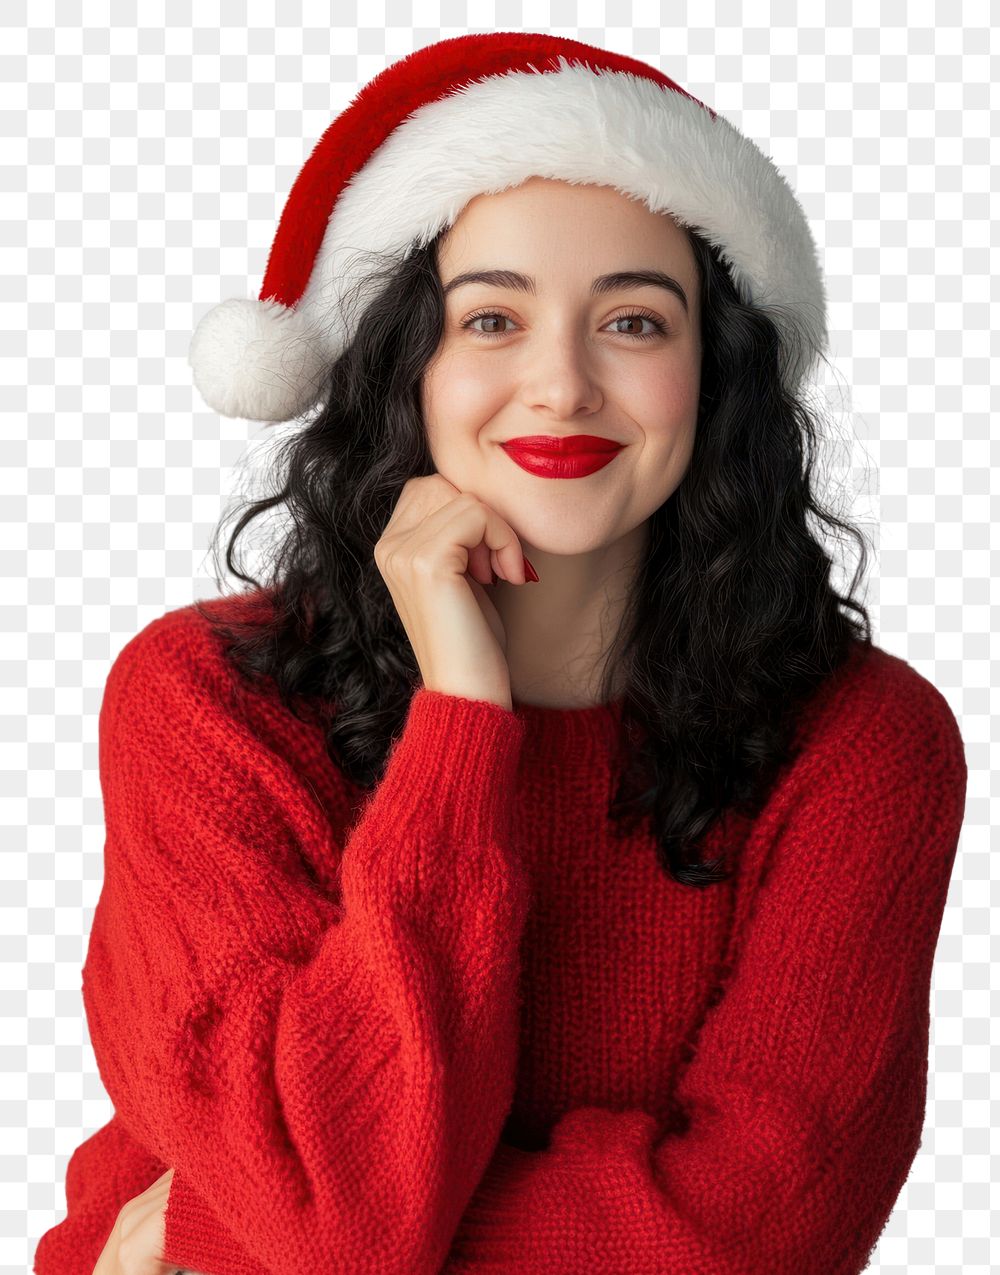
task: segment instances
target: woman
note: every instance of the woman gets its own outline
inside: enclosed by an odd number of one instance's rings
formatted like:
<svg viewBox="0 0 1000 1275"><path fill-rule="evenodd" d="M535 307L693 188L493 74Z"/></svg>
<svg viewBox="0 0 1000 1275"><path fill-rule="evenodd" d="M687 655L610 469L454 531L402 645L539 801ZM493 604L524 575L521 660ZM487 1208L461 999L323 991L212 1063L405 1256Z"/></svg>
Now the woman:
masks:
<svg viewBox="0 0 1000 1275"><path fill-rule="evenodd" d="M88 1025L116 1118L76 1152L67 1174L68 1218L40 1241L35 1272L541 1272L861 1272L911 1167L925 1114L929 978L966 799L963 742L944 696L910 666L873 645L863 607L837 594L807 516L850 530L816 503L810 485L811 420L796 391L822 343L822 291L804 218L777 172L758 151L650 67L554 36L495 33L432 45L382 73L326 133L289 196L259 303L227 303L202 321L191 352L197 383L220 412L280 421L321 406L286 445L280 490L243 513L226 554L252 519L280 504L293 516L264 584L160 617L128 643L111 670L100 717L107 867L83 976ZM330 303L343 245L401 254L360 308Z"/></svg>

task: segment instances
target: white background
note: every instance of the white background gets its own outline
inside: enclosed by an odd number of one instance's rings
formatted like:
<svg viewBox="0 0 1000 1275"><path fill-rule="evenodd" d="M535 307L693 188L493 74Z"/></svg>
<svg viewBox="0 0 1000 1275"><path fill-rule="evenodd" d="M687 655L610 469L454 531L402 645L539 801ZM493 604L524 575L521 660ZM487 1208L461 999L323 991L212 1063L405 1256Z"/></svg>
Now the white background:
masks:
<svg viewBox="0 0 1000 1275"><path fill-rule="evenodd" d="M924 4L423 4L340 4L145 4L137 27L129 5L5 1L0 54L4 191L2 512L4 659L3 1110L1 1273L29 1270L37 1238L65 1215L65 1170L72 1151L112 1115L90 1047L80 996L81 969L103 872L103 819L97 760L97 717L107 671L124 642L162 612L220 592L207 546L216 523L279 433L274 427L217 417L198 397L185 359L198 319L222 298L258 296L271 240L293 179L327 125L380 69L421 45L478 29L546 30L635 56L658 67L756 141L786 175L808 214L823 263L829 302L830 366L817 370L813 392L832 429L826 457L838 508L866 531L874 550L864 592L880 646L906 659L946 695L962 727L969 768L967 812L935 963L927 1114L922 1145L869 1269L874 1273L982 1272L990 1269L990 992L992 695L998 653L990 632L996 299L995 82L999 77L988 4Z"/></svg>

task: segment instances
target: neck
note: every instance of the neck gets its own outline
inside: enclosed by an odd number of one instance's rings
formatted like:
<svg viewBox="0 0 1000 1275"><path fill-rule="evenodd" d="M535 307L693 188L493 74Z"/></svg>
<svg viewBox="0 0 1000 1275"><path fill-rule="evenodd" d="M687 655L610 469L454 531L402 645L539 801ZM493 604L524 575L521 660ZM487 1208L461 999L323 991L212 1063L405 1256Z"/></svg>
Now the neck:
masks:
<svg viewBox="0 0 1000 1275"><path fill-rule="evenodd" d="M512 697L519 702L559 708L575 708L605 702L601 689L607 654L618 634L638 566L646 528L644 523L632 534L593 553L571 557L543 552L525 542L525 551L539 573L539 582L521 586L500 582L491 594L507 635L507 661L510 672ZM609 698L617 698L624 690L623 677L617 674Z"/></svg>

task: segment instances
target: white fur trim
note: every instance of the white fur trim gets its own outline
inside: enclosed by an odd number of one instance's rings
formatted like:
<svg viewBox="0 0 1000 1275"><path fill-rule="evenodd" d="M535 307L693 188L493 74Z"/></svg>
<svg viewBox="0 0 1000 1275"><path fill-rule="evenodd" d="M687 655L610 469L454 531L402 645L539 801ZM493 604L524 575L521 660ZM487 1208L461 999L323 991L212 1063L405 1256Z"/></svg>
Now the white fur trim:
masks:
<svg viewBox="0 0 1000 1275"><path fill-rule="evenodd" d="M628 73L595 71L560 60L561 70L544 73L512 72L479 80L418 109L399 125L341 192L299 309L327 320L327 355L335 358L352 334L350 319L342 321L337 304L347 289L379 262L362 260L357 269L356 254L370 251L401 255L432 240L475 195L500 192L535 175L577 183L608 185L696 228L723 252L743 299L791 307L803 327L806 347L788 377L796 385L826 342L824 285L809 224L790 186L771 159L720 115L715 118L690 98ZM357 314L363 309L367 288L359 285Z"/></svg>
<svg viewBox="0 0 1000 1275"><path fill-rule="evenodd" d="M827 342L824 285L810 226L789 184L768 156L718 114L714 121L704 106L642 77L573 65L560 55L558 72L511 72L480 79L414 111L390 135L340 193L302 298L292 310L272 301L226 300L203 317L192 339L189 361L201 397L221 415L268 421L286 421L309 410L321 395L321 379L354 334L355 325L380 282L368 274L385 266L380 254L399 260L452 224L472 197L515 187L534 175L575 183L607 185L696 229L721 250L744 300L787 308L774 314L791 356L785 379L795 389Z"/></svg>

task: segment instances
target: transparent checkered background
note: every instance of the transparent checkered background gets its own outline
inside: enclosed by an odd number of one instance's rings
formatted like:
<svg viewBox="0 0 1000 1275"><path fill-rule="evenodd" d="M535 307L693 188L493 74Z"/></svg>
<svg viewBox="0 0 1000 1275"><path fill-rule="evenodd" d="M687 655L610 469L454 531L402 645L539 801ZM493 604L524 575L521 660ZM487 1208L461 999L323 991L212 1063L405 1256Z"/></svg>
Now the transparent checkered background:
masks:
<svg viewBox="0 0 1000 1275"><path fill-rule="evenodd" d="M811 219L829 286L830 366L817 372L814 395L830 420L829 481L875 547L866 588L879 645L906 659L944 692L962 725L970 771L967 814L934 969L928 1110L922 1146L869 1269L888 1275L988 1271L992 1230L989 977L992 676L998 653L990 638L990 515L996 276L995 146L997 60L988 4L732 4L372 5L367 24L331 25L338 4L143 6L144 26L133 26L131 6L7 0L2 9L4 418L2 437L4 679L3 1128L0 1272L30 1271L37 1238L64 1216L66 1163L76 1146L111 1117L81 1012L81 966L103 875L96 722L107 671L123 643L160 613L219 592L208 547L211 530L276 438L265 426L217 417L196 395L186 361L190 334L205 311L224 298L257 295L280 212L296 174L329 122L389 62L436 39L489 28L550 30L635 55L657 66L757 141L787 175Z"/></svg>

